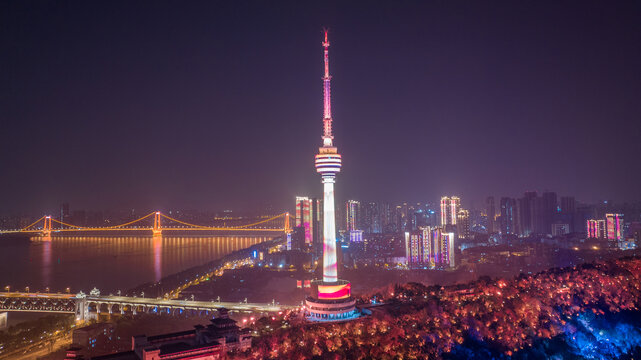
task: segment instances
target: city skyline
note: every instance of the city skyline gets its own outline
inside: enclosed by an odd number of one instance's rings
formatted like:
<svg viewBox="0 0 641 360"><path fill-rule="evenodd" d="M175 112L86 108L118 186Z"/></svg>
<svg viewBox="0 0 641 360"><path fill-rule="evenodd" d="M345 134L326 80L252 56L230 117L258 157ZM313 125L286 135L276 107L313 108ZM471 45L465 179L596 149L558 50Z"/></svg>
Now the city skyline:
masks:
<svg viewBox="0 0 641 360"><path fill-rule="evenodd" d="M455 194L481 205L488 194L514 196L528 189L549 189L590 202L608 199L617 202L641 200L635 181L641 175L639 135L639 87L641 48L631 37L641 25L633 21L639 4L617 4L612 7L571 2L562 4L532 4L526 9L506 3L498 11L478 4L408 4L398 7L379 5L368 7L335 3L328 7L290 7L297 17L276 7L242 9L192 2L184 17L162 4L147 8L121 4L104 11L81 3L64 8L8 3L4 42L8 47L1 60L8 71L3 76L2 102L7 133L12 135L2 145L0 160L7 170L0 183L4 195L0 211L34 212L68 202L84 209L140 208L243 209L268 204L284 208L297 195L319 196L315 174L309 166L309 145L317 143L317 117L323 107L316 94L319 50L312 45L324 24L339 34L332 41L340 55L333 59L339 100L333 106L341 118L336 131L348 164L337 198L377 199L392 202L439 198L443 194ZM236 19L247 25L242 31L234 26ZM269 148L269 159L260 155Z"/></svg>
<svg viewBox="0 0 641 360"><path fill-rule="evenodd" d="M1 5L0 105L4 137L0 147L0 357L7 360L34 358L51 360L252 359L513 358L641 358L641 140L641 41L641 3L568 2L318 2L135 2L6 2Z"/></svg>
<svg viewBox="0 0 641 360"><path fill-rule="evenodd" d="M235 216L253 216L268 215L273 212L288 211L295 212L296 206L292 206L292 201L299 199L297 198L322 199L322 191L318 194L297 194L279 208L270 203L251 204L247 207L231 206L227 207L214 205L197 208L181 207L169 205L158 208L145 204L133 207L118 206L101 208L91 206L86 209L68 201L52 204L43 209L37 208L30 211L24 211L0 213L0 216L33 216L45 214L59 216L65 207L69 211L79 211L89 214L109 214L115 216L133 215L158 210L187 214L209 214L216 217ZM577 204L595 206L604 205L616 208L626 206L636 206L641 202L632 200L614 201L607 199L600 199L593 202L578 198L571 194L560 193L552 189L543 191L527 190L513 194L486 194L484 199L479 199L456 196L456 193L438 194L433 197L404 198L397 200L381 200L381 197L371 197L359 198L347 195L339 196L335 202L337 210L342 211L347 202L354 201L364 204L371 203L384 204L389 206L414 205L418 204L431 206L435 209L439 209L439 201L445 196L452 196L459 197L462 205L467 209L480 210L487 208L486 199L491 196L497 201L503 198L517 199L527 193L535 193L540 195L546 193L556 193L559 197L559 207L561 197L569 197L574 199Z"/></svg>

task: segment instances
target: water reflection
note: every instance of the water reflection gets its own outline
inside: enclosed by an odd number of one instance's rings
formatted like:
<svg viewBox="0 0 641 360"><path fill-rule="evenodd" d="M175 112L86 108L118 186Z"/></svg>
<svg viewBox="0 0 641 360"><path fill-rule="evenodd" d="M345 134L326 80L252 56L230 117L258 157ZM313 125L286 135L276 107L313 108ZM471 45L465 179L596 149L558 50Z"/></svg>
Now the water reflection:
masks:
<svg viewBox="0 0 641 360"><path fill-rule="evenodd" d="M31 240L3 238L0 242L0 286L10 285L15 288L23 288L28 285L32 290L50 288L54 291L63 291L70 286L72 291L87 291L97 286L104 294L128 289L147 282L155 282L168 275L215 260L231 252L271 239L271 237L249 236L220 236L216 237L170 236L111 237L103 236L72 236L68 237L53 237L49 242L40 237Z"/></svg>
<svg viewBox="0 0 641 360"><path fill-rule="evenodd" d="M41 265L42 273L42 282L45 287L51 287L51 269L52 251L51 246L52 246L50 237L46 240L42 241L42 267Z"/></svg>
<svg viewBox="0 0 641 360"><path fill-rule="evenodd" d="M154 281L157 282L161 280L162 276L162 235L156 233L153 237L153 243L154 265Z"/></svg>

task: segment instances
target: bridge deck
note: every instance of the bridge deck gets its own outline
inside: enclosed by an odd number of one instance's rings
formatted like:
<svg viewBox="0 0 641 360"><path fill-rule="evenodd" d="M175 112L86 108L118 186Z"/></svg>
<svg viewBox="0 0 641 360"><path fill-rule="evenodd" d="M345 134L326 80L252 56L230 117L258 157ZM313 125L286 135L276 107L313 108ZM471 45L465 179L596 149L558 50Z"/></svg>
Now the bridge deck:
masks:
<svg viewBox="0 0 641 360"><path fill-rule="evenodd" d="M21 299L31 301L63 300L84 301L87 303L141 306L150 307L172 308L190 310L213 310L223 308L240 311L258 311L275 312L295 308L294 306L275 304L249 303L237 302L216 302L181 300L174 300L158 298L127 297L123 296L92 296L78 297L77 295L69 294L33 293L10 292L0 293L0 299Z"/></svg>

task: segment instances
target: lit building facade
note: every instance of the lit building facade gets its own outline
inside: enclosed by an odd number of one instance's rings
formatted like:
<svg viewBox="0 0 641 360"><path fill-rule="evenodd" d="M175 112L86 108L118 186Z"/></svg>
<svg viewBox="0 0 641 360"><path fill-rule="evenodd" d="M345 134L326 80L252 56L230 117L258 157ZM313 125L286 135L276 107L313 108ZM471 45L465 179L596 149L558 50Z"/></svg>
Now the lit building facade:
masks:
<svg viewBox="0 0 641 360"><path fill-rule="evenodd" d="M442 197L440 202L441 218L441 226L450 225L457 225L457 217L460 207L460 198L454 196L452 197Z"/></svg>
<svg viewBox="0 0 641 360"><path fill-rule="evenodd" d="M349 232L350 242L351 243L362 243L363 241L363 231L361 230L352 230Z"/></svg>
<svg viewBox="0 0 641 360"><path fill-rule="evenodd" d="M341 157L333 143L331 105L329 62L329 44L327 30L322 44L324 49L324 76L323 80L324 90L323 144L315 158L316 171L321 175L323 187L323 279L314 282L314 286L317 291L315 295L306 298L304 309L306 319L310 321L343 321L356 318L360 315L355 306L355 300L351 295L351 285L347 280L338 280L337 267L337 249L334 192L334 187L336 175L341 169Z"/></svg>
<svg viewBox="0 0 641 360"><path fill-rule="evenodd" d="M486 209L487 225L486 227L488 234L492 234L496 231L495 224L495 217L496 213L495 208L495 199L493 196L489 196L486 200Z"/></svg>
<svg viewBox="0 0 641 360"><path fill-rule="evenodd" d="M513 198L503 197L500 201L500 229L501 233L505 235L512 234L516 234L515 224L517 219L516 212L516 202Z"/></svg>
<svg viewBox="0 0 641 360"><path fill-rule="evenodd" d="M455 257L455 234L452 232L445 232L442 227L432 227L428 226L417 230L405 232L405 245L406 265L410 268L418 268L441 269L452 268L456 266Z"/></svg>
<svg viewBox="0 0 641 360"><path fill-rule="evenodd" d="M623 227L623 214L606 214L606 221L607 239L613 241L620 241L624 240Z"/></svg>
<svg viewBox="0 0 641 360"><path fill-rule="evenodd" d="M346 209L345 213L346 221L346 230L348 231L359 230L361 223L361 205L359 201L353 200L348 200L346 203Z"/></svg>
<svg viewBox="0 0 641 360"><path fill-rule="evenodd" d="M408 267L413 268L433 267L434 265L431 255L432 245L430 241L430 231L416 230L409 232L405 232L405 249L406 263Z"/></svg>
<svg viewBox="0 0 641 360"><path fill-rule="evenodd" d="M586 232L587 238L604 239L606 236L606 229L605 220L595 219L588 219L586 225Z"/></svg>
<svg viewBox="0 0 641 360"><path fill-rule="evenodd" d="M457 223L456 227L457 231L457 235L459 239L469 239L471 234L470 233L470 216L469 211L461 208L457 214Z"/></svg>
<svg viewBox="0 0 641 360"><path fill-rule="evenodd" d="M306 248L312 247L315 243L319 242L321 237L320 232L321 223L322 221L320 211L321 205L318 199L300 196L296 196L295 215L295 226L301 226L304 228L305 236L305 241L304 241ZM305 250L302 247L301 250Z"/></svg>

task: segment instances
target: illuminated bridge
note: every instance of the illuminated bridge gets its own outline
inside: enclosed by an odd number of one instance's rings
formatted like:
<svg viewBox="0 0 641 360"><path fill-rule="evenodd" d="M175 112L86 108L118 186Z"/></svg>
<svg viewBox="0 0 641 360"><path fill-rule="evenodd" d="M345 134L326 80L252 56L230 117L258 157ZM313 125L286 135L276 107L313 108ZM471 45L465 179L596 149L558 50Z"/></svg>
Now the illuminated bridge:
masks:
<svg viewBox="0 0 641 360"><path fill-rule="evenodd" d="M201 315L210 314L220 308L226 308L233 311L252 312L277 312L289 309L294 307L285 305L236 302L214 302L182 300L173 300L153 298L117 296L102 296L92 290L92 294L87 295L81 292L75 295L71 294L29 293L10 292L0 293L0 311L42 312L75 314L77 320L87 320L100 314L110 314L135 315L143 313L177 315Z"/></svg>
<svg viewBox="0 0 641 360"><path fill-rule="evenodd" d="M63 234L73 232L102 232L147 231L155 235L160 235L165 232L172 231L180 232L185 231L216 232L237 233L260 232L287 233L291 232L289 213L285 213L274 216L262 218L258 221L247 224L227 226L198 225L175 219L157 211L148 214L138 219L121 224L112 226L94 227L80 226L63 222L48 215L46 215L24 228L12 230L0 230L0 234L19 233L30 233L39 234L46 238L54 234Z"/></svg>

